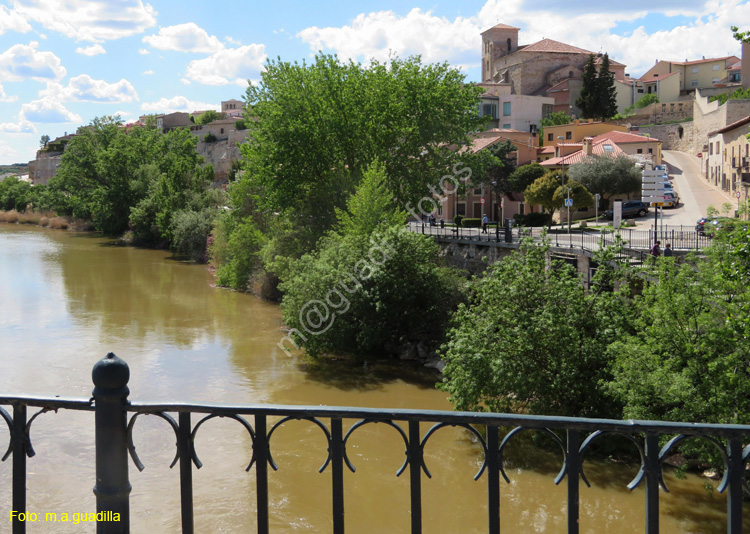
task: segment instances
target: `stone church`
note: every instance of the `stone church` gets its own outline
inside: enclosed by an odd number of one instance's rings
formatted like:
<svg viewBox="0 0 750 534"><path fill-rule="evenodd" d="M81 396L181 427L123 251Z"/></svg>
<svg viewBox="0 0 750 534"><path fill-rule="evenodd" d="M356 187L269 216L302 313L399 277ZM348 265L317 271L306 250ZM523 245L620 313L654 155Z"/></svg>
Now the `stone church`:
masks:
<svg viewBox="0 0 750 534"><path fill-rule="evenodd" d="M498 24L482 33L482 82L509 85L511 94L554 97L555 101L555 111L562 111L580 117L580 111L575 106L582 85L581 78L585 64L591 54L595 56L597 65L601 63L602 55L547 38L529 45L519 45L518 38L519 28L502 24ZM626 66L610 59L610 69L614 75L619 92L630 84L625 72Z"/></svg>

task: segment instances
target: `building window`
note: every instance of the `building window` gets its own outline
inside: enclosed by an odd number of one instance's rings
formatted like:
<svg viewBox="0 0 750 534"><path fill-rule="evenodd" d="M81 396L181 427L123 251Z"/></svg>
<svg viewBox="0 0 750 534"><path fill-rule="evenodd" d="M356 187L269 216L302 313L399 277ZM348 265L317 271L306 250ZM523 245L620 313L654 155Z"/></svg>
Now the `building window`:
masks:
<svg viewBox="0 0 750 534"><path fill-rule="evenodd" d="M691 86L693 87L697 87L698 85L698 80L691 80Z"/></svg>
<svg viewBox="0 0 750 534"><path fill-rule="evenodd" d="M554 105L552 104L542 104L542 118L546 118L554 112Z"/></svg>
<svg viewBox="0 0 750 534"><path fill-rule="evenodd" d="M549 141L553 141L553 134L551 133L549 133L547 137L548 142Z"/></svg>
<svg viewBox="0 0 750 534"><path fill-rule="evenodd" d="M653 154L653 149L651 148L649 148L648 151L649 154Z"/></svg>
<svg viewBox="0 0 750 534"><path fill-rule="evenodd" d="M494 119L498 119L497 108L497 104L493 103L482 103L482 112L481 116L490 116Z"/></svg>
<svg viewBox="0 0 750 534"><path fill-rule="evenodd" d="M520 215L524 215L525 213L525 203L521 202L520 204L519 202L519 213Z"/></svg>
<svg viewBox="0 0 750 534"><path fill-rule="evenodd" d="M712 69L713 71L717 71L720 70L720 65L718 64L714 64L716 65L713 65Z"/></svg>
<svg viewBox="0 0 750 534"><path fill-rule="evenodd" d="M503 116L510 116L511 114L511 102L504 102L503 105Z"/></svg>
<svg viewBox="0 0 750 534"><path fill-rule="evenodd" d="M465 202L459 202L457 208L457 214L460 215L465 216L466 214L466 206Z"/></svg>
<svg viewBox="0 0 750 534"><path fill-rule="evenodd" d="M503 124L503 129L511 129L511 124Z"/></svg>
<svg viewBox="0 0 750 534"><path fill-rule="evenodd" d="M698 67L693 67L691 71L693 73L698 73L699 70Z"/></svg>
<svg viewBox="0 0 750 534"><path fill-rule="evenodd" d="M643 149L642 148L638 148L637 151L638 154L642 154L643 153Z"/></svg>
<svg viewBox="0 0 750 534"><path fill-rule="evenodd" d="M567 140L571 140L572 138L572 133L571 131L567 131L565 134L565 139Z"/></svg>

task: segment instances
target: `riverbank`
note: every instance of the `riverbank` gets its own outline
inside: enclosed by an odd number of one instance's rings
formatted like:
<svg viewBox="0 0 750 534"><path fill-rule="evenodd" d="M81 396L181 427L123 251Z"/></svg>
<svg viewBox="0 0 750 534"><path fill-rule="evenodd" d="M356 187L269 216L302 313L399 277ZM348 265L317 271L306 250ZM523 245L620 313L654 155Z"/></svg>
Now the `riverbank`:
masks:
<svg viewBox="0 0 750 534"><path fill-rule="evenodd" d="M91 221L70 217L59 216L51 211L31 211L19 212L15 210L4 211L0 209L0 223L15 224L24 224L38 226L46 228L55 229L79 231L94 231L94 227Z"/></svg>

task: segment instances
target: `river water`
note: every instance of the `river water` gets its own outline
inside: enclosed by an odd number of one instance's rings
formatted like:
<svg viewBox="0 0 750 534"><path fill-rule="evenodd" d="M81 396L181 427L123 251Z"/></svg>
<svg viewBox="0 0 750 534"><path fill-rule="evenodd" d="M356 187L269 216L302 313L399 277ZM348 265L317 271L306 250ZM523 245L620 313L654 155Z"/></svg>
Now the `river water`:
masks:
<svg viewBox="0 0 750 534"><path fill-rule="evenodd" d="M369 362L365 365L336 361L312 362L280 352L275 346L283 335L280 308L248 295L215 288L213 275L203 266L177 261L168 252L131 248L95 235L0 224L0 393L90 397L92 365L110 350L129 362L131 400L202 402L239 404L260 403L451 410L445 394L433 388L437 375L420 370ZM79 513L95 511L92 413L59 412L40 415L30 433L37 455L28 460L28 510L34 512ZM205 467L194 471L196 533L255 531L254 470L244 472L250 457L250 439L236 422L212 419L197 436L196 449ZM409 532L408 472L399 479L395 475L405 456L399 436L385 425L371 425L355 435L348 448L357 473L345 472L347 531L359 534ZM317 473L327 454L320 430L305 422L288 422L274 435L273 454L280 471L269 471L271 532L330 532L330 471ZM448 429L437 434L425 452L432 479L423 478L424 533L486 533L486 479L472 480L480 464L479 448L464 431ZM507 468L512 483L501 482L501 522L504 533L565 532L565 484L553 484L561 459L522 442L511 446ZM174 454L174 438L164 421L144 416L135 429L135 442L146 471L130 470L132 529L133 533L179 533L179 482L177 469L167 468ZM586 461L591 488L581 487L581 532L631 533L644 531L644 489L629 492L625 487L638 467ZM705 479L693 476L678 480L668 469L664 475L671 492L660 495L662 533L725 533L725 496L704 489ZM11 463L0 464L0 533L9 532ZM93 532L93 526L39 522L29 524L28 532ZM7 436L0 430L0 454L7 446Z"/></svg>

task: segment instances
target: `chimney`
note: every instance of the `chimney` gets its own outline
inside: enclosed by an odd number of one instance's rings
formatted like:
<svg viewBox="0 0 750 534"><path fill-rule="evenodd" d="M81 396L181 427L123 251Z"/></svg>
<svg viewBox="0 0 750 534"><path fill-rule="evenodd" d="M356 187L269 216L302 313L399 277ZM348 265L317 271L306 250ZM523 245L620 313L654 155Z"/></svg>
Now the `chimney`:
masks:
<svg viewBox="0 0 750 534"><path fill-rule="evenodd" d="M585 156L591 156L593 152L593 145L592 147L593 138L591 137L585 137L582 142L583 146L582 150Z"/></svg>

